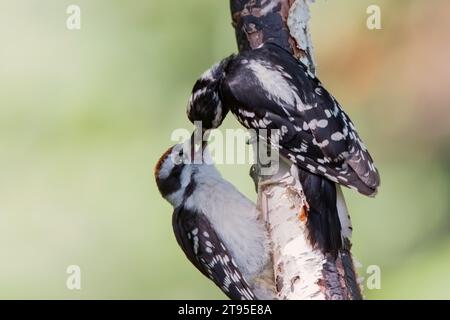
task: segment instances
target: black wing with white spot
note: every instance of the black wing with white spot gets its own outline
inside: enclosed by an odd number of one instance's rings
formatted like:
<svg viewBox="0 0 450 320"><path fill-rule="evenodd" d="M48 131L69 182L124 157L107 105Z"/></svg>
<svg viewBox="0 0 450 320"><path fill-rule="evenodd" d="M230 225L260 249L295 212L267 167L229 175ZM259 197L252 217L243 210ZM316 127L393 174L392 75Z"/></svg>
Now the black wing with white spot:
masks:
<svg viewBox="0 0 450 320"><path fill-rule="evenodd" d="M232 300L255 300L256 298L249 285L244 278L227 249L204 214L190 211L181 207L174 210L172 224L177 241L190 261L194 264L196 268L209 278Z"/></svg>
<svg viewBox="0 0 450 320"><path fill-rule="evenodd" d="M229 64L221 88L221 97L242 125L250 129L280 129L279 145L271 141L280 149L280 154L310 172L323 176L332 181L349 187L367 195L375 195L379 182L379 174L367 149L360 138L352 122L333 96L321 85L320 81L289 53L283 49L273 44L266 44L261 48L240 54Z"/></svg>

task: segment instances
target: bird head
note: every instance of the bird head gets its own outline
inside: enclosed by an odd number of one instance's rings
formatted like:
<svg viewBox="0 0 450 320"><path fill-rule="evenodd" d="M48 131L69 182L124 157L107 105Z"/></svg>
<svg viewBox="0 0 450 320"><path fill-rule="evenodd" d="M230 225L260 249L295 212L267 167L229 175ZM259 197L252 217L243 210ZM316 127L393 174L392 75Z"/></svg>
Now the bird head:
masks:
<svg viewBox="0 0 450 320"><path fill-rule="evenodd" d="M154 171L157 187L163 197L175 207L177 207L182 203L184 195L184 191L191 181L191 173L192 167L186 164L188 152L184 151L182 143L169 148L160 158L157 163Z"/></svg>
<svg viewBox="0 0 450 320"><path fill-rule="evenodd" d="M216 64L204 73L196 82L193 88L192 93L187 108L187 114L190 121L195 124L201 123L203 131L216 128L220 126L229 111L227 107L222 103L220 95L220 88L221 82L225 74L225 70L228 64L234 57L233 55Z"/></svg>
<svg viewBox="0 0 450 320"><path fill-rule="evenodd" d="M205 177L218 174L212 162L211 157L206 149L205 145L198 149L190 145L192 140L188 140L184 143L175 145L170 148L161 156L156 165L154 173L158 189L163 197L176 208L181 205L186 198L193 192L196 182L200 181ZM194 162L194 157L199 160Z"/></svg>

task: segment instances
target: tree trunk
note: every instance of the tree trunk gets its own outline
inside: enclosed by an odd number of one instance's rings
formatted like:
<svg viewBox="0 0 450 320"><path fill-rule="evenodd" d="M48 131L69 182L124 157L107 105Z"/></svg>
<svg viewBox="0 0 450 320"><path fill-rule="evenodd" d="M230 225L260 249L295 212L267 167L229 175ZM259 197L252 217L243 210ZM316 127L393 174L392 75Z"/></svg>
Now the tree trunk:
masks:
<svg viewBox="0 0 450 320"><path fill-rule="evenodd" d="M301 299L321 299L325 300L338 299L350 300L362 298L350 250L351 227L346 205L339 186L337 186L337 203L342 228L347 230L343 248L338 252L337 257L312 247L308 238L306 223L307 204L297 170L288 161L281 161L279 170L275 175L268 177L259 177L258 198L258 207L261 211L268 229L273 257L273 266L278 298L290 300ZM266 42L276 43L290 52L307 66L311 72L315 74L315 64L313 56L313 48L309 28L309 6L312 0L230 0L231 10L239 51L254 49Z"/></svg>

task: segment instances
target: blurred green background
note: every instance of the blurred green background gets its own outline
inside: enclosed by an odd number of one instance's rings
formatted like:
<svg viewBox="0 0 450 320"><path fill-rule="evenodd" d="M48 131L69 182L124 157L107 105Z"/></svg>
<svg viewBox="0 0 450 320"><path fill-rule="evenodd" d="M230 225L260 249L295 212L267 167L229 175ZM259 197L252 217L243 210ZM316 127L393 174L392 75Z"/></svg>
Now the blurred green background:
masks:
<svg viewBox="0 0 450 320"><path fill-rule="evenodd" d="M171 227L171 206L160 197L154 182L153 166L169 144L173 128L192 128L185 115L185 106L195 79L214 62L236 50L227 0L152 1L86 0L57 1L51 0L0 0L0 298L36 298L215 299L224 297L215 286L192 267L176 244ZM450 2L446 0L368 1L364 0L318 1L312 7L312 31L319 76L355 121L381 172L382 184L378 197L370 199L345 190L354 226L354 253L363 266L359 271L363 277L369 265L380 265L382 273L381 290L365 290L366 298L374 299L450 298L450 181L450 40ZM220 166L224 175L250 197L255 198L247 166ZM383 29L371 31L366 28L366 7L371 4L381 5ZM82 273L82 291L71 291L66 288L66 267L73 264L80 265ZM66 7L71 4L80 5L82 12L82 28L78 31L66 30ZM238 127L230 116L223 127Z"/></svg>

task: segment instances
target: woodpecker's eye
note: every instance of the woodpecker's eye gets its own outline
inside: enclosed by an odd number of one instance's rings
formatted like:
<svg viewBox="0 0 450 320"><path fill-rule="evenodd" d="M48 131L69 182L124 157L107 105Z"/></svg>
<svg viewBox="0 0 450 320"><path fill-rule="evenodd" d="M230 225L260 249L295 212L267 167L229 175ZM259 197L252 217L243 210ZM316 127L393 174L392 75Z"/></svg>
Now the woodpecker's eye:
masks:
<svg viewBox="0 0 450 320"><path fill-rule="evenodd" d="M182 164L185 155L184 154L183 148L181 145L177 145L173 147L171 151L170 158L171 162L175 165L179 165Z"/></svg>

